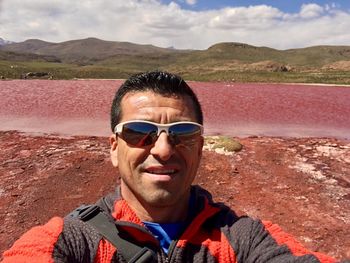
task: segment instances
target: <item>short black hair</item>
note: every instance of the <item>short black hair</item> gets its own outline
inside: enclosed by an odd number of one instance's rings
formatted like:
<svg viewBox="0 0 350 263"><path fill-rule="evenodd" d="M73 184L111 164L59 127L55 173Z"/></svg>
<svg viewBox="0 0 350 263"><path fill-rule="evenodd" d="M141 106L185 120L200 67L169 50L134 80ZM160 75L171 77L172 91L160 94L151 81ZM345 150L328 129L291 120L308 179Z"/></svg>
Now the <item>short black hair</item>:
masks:
<svg viewBox="0 0 350 263"><path fill-rule="evenodd" d="M124 96L128 93L150 91L165 96L174 96L183 97L188 96L193 103L197 123L203 124L203 115L201 107L197 97L193 91L185 81L181 77L174 74L163 71L152 71L148 72L140 73L133 75L124 82L117 91L113 100L111 110L111 128L113 132L115 127L120 121L122 112L121 111L121 102Z"/></svg>

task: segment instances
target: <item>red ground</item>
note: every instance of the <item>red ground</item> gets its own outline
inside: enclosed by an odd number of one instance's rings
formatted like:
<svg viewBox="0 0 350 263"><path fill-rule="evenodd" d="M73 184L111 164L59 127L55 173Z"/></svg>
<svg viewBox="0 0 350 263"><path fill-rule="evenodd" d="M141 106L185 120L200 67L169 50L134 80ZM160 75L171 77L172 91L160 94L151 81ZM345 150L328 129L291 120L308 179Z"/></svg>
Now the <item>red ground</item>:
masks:
<svg viewBox="0 0 350 263"><path fill-rule="evenodd" d="M232 155L224 155L205 150L196 182L212 192L216 200L225 202L238 212L273 221L295 236L306 246L315 251L320 251L341 259L350 257L350 141L325 138L303 138L251 137L238 139L244 145L241 151ZM74 137L22 133L5 131L0 133L0 253L7 248L26 230L31 226L44 223L54 215L64 215L80 204L93 202L105 193L111 191L118 182L118 173L112 167L109 160L109 148L107 138L86 136ZM45 126L45 120L51 120L66 124L70 123L75 125L64 127L68 131L79 132L76 126L83 125L86 118L88 122L101 121L96 126L107 118L105 114L109 104L105 98L95 94L94 99L88 92L97 82L83 82L77 86L70 86L73 82L54 82L50 88L41 85L52 82L19 82L14 86L6 86L1 81L0 97L5 103L0 104L0 118L11 120L12 124L8 122L1 128L6 130L9 124L14 125L18 120L40 118L36 126L32 126L30 120L26 125L30 131L50 131L50 127ZM328 104L331 112L348 113L349 107L342 100L341 92L333 97L339 99L339 107L332 102ZM102 82L102 86L96 89L97 94L111 93L110 82ZM218 120L227 115L228 106L218 105L212 109L223 111L216 114ZM251 111L262 117L255 105L264 105L265 97L255 103L249 103ZM345 120L337 126L347 130L349 122L340 113L337 120ZM28 92L17 84L36 83ZM205 107L210 105L204 100L211 97L204 92L200 97ZM215 116L206 108L206 116L209 122L215 120ZM283 114L277 110L271 113L272 121ZM289 96L297 100L287 102L291 105L299 105L297 97ZM235 123L231 120L227 125L234 127ZM238 109L248 107L241 103ZM93 128L89 132L94 132L100 128ZM315 95L318 102L323 99ZM328 117L322 120L332 122ZM108 127L102 133L108 133ZM315 115L316 111L310 110Z"/></svg>
<svg viewBox="0 0 350 263"><path fill-rule="evenodd" d="M228 204L238 212L272 221L280 225L288 232L294 235L304 244L312 250L324 252L338 258L350 257L350 181L348 176L350 172L350 143L328 139L289 139L256 137L241 139L243 149L231 157L205 150L196 183L210 190L217 201L222 201ZM51 217L55 215L63 216L81 203L92 203L105 193L111 191L118 182L118 172L112 168L109 158L108 138L98 137L78 137L64 138L52 136L32 136L15 132L1 132L0 137L0 177L1 183L0 198L0 252L9 247L15 239L31 226L44 223Z"/></svg>

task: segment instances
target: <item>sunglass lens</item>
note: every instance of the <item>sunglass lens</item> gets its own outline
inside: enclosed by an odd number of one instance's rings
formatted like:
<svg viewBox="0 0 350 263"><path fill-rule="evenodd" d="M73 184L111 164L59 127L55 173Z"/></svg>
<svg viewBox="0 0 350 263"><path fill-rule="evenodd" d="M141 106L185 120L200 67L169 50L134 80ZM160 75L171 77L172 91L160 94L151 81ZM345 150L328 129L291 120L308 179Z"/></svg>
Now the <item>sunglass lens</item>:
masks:
<svg viewBox="0 0 350 263"><path fill-rule="evenodd" d="M174 125L169 128L169 134L171 139L174 144L178 144L183 143L189 144L194 143L196 138L201 134L201 130L199 126L193 124L185 123L183 124L178 124Z"/></svg>
<svg viewBox="0 0 350 263"><path fill-rule="evenodd" d="M141 146L151 145L154 141L157 135L157 127L151 124L139 122L136 122L132 123L128 123L123 126L122 137L127 143L136 146L140 147Z"/></svg>

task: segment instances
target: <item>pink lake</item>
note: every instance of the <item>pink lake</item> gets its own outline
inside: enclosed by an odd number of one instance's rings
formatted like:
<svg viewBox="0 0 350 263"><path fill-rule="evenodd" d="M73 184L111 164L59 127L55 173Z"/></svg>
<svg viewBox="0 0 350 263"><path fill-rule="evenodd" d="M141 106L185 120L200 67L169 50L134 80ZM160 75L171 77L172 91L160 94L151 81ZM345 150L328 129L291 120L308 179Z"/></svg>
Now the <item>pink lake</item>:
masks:
<svg viewBox="0 0 350 263"><path fill-rule="evenodd" d="M241 137L250 136L327 137L350 139L350 87L313 85L277 84L253 84L194 82L188 81L189 85L194 89L203 107L205 122L205 134L221 134ZM120 86L123 80L13 80L9 81L0 81L0 130L16 130L34 133L56 133L68 135L84 135L107 136L112 132L109 126L109 115L110 105L116 89Z"/></svg>

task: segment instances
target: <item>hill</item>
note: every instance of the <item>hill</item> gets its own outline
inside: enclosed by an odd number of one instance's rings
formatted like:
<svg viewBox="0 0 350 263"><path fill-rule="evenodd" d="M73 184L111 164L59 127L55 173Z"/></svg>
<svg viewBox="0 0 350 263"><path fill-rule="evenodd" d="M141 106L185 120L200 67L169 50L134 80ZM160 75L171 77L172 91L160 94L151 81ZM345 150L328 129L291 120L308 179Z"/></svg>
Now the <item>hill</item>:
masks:
<svg viewBox="0 0 350 263"><path fill-rule="evenodd" d="M0 46L5 45L12 43L13 43L13 42L6 40L0 37Z"/></svg>
<svg viewBox="0 0 350 263"><path fill-rule="evenodd" d="M75 78L124 78L133 73L147 70L162 69L178 73L191 80L203 80L253 82L318 82L327 83L350 84L350 74L347 63L350 59L350 46L317 46L297 49L279 50L267 47L258 47L242 43L229 42L225 43L218 43L205 50L179 50L172 48L162 48L151 45L143 45L126 42L105 41L95 38L89 38L55 43L32 39L17 43L10 43L0 46L0 76L7 78L17 78L25 71L51 71L54 77L66 79ZM17 64L14 71L12 65L14 60Z"/></svg>
<svg viewBox="0 0 350 263"><path fill-rule="evenodd" d="M11 61L28 61L47 62L53 62L57 63L62 62L57 57L48 55L39 55L32 53L21 53L9 51L4 51L0 50L0 60Z"/></svg>
<svg viewBox="0 0 350 263"><path fill-rule="evenodd" d="M106 41L95 38L86 38L88 39L74 40L58 43L53 43L35 39L30 39L20 43L9 44L1 47L1 50L24 53L31 53L39 55L47 55L56 57L67 63L72 63L83 64L88 62L93 63L118 55L137 55L144 54L163 53L176 52L176 50L157 47L150 45L142 45L125 42L120 42Z"/></svg>
<svg viewBox="0 0 350 263"><path fill-rule="evenodd" d="M186 55L181 61L186 64L193 63L210 64L210 63L214 64L218 62L230 63L234 62L239 63L255 63L265 61L272 61L295 67L321 67L327 64L342 60L350 60L350 46L318 46L298 49L284 50L278 50L266 47L258 47L240 43L220 43L210 47L206 50L200 51L194 51Z"/></svg>

